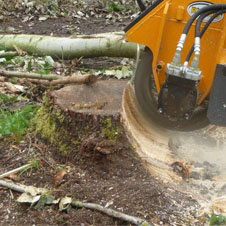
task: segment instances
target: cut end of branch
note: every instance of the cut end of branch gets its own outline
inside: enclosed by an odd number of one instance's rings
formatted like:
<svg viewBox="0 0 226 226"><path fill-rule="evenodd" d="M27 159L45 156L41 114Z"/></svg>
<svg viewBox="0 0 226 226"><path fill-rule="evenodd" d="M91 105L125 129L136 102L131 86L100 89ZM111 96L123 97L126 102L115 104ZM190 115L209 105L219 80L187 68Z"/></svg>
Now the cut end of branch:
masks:
<svg viewBox="0 0 226 226"><path fill-rule="evenodd" d="M89 85L95 83L97 80L97 76L93 75L89 75L88 77L87 75L87 78L85 82L85 84Z"/></svg>

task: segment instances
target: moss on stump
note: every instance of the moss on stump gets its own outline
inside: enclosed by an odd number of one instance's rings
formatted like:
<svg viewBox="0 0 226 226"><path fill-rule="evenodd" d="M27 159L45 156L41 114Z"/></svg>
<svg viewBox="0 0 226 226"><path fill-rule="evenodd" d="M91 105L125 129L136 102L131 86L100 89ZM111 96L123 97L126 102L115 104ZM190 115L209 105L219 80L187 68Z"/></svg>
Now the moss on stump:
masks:
<svg viewBox="0 0 226 226"><path fill-rule="evenodd" d="M125 137L122 125L121 124L121 105L123 90L126 84L126 81L111 80L106 81L100 81L90 86L84 85L72 85L53 92L44 97L42 106L38 112L34 120L35 130L39 135L49 143L57 148L62 155L73 155L81 151L81 148L90 138L95 145L91 147L96 150L104 145L116 148L119 143L125 142ZM106 149L101 149L107 153Z"/></svg>

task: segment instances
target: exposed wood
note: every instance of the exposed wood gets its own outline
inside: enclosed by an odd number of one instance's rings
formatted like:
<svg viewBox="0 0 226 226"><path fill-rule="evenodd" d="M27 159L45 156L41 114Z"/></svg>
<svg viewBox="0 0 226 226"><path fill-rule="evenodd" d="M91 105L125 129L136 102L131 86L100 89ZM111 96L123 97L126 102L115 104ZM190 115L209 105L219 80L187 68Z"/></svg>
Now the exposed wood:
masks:
<svg viewBox="0 0 226 226"><path fill-rule="evenodd" d="M65 84L63 85L68 84L91 84L96 82L97 80L97 76L87 74L85 75L80 76L76 75L75 75L64 77L60 79L54 80L49 83L49 85L54 86L54 85Z"/></svg>

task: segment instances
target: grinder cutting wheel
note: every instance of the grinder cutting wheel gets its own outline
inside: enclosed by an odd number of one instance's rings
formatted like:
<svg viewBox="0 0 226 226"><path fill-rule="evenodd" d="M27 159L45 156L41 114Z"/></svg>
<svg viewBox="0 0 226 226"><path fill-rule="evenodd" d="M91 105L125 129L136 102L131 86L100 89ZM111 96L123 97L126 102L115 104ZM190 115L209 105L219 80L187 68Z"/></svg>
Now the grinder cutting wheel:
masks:
<svg viewBox="0 0 226 226"><path fill-rule="evenodd" d="M206 126L209 122L219 125L226 126L226 19L224 15L226 8L226 0L216 0L212 2L184 0L180 1L176 0L157 0L150 6L147 9L141 0L137 0L142 12L134 21L125 28L127 37L127 41L138 43L146 46L145 51L139 62L136 72L134 81L136 98L144 114L166 128L178 130L191 130Z"/></svg>

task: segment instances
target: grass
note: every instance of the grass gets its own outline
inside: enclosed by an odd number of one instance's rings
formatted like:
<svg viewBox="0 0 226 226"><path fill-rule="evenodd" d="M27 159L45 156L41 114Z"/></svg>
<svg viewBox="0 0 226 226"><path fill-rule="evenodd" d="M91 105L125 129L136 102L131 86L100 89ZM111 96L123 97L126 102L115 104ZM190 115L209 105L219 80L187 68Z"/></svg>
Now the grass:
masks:
<svg viewBox="0 0 226 226"><path fill-rule="evenodd" d="M39 107L32 105L27 105L23 110L12 112L6 109L1 109L0 114L0 138L13 137L17 143L20 143L21 137L21 136L25 134L26 130L29 126L29 124L31 120L35 115Z"/></svg>
<svg viewBox="0 0 226 226"><path fill-rule="evenodd" d="M226 217L222 215L215 215L213 212L210 218L209 217L210 226L219 225L226 225Z"/></svg>
<svg viewBox="0 0 226 226"><path fill-rule="evenodd" d="M10 104L17 101L18 97L17 96L9 97L8 96L4 94L0 94L0 106L4 106L5 105Z"/></svg>
<svg viewBox="0 0 226 226"><path fill-rule="evenodd" d="M19 175L21 176L23 174L27 172L29 172L30 176L32 174L33 170L38 169L39 169L40 165L39 167L39 163L37 159L35 159L30 161L27 163L31 165L26 168L20 171Z"/></svg>
<svg viewBox="0 0 226 226"><path fill-rule="evenodd" d="M109 3L108 2L106 9L107 11L112 12L119 12L123 11L123 8L113 2Z"/></svg>

